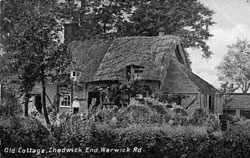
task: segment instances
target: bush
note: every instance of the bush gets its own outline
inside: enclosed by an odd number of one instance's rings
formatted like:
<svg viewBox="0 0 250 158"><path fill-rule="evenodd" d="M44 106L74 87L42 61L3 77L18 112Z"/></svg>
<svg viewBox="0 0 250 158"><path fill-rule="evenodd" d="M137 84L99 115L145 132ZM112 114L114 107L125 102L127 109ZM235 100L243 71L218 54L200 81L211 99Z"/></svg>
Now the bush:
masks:
<svg viewBox="0 0 250 158"><path fill-rule="evenodd" d="M205 147L209 146L209 136L204 127L198 127L190 126L186 127L182 126L174 126L166 125L162 126L150 125L143 125L135 124L125 128L114 128L112 125L108 124L92 123L87 130L81 130L77 133L70 133L68 129L68 134L64 133L63 139L61 139L61 143L59 147L65 146L70 147L79 147L84 150L84 149L88 148L101 150L101 148L114 149L130 149L130 152L110 152L88 153L75 153L73 156L78 157L92 157L90 156L99 157L160 157L164 156L173 157L181 157L187 155L191 157L199 157L206 154L199 151L202 150L207 150ZM64 156L72 157L73 154L61 154ZM138 152L134 152L134 150L137 146Z"/></svg>
<svg viewBox="0 0 250 158"><path fill-rule="evenodd" d="M51 157L114 157L128 158L131 157L144 157L149 158L160 157L193 158L206 157L210 158L243 157L250 157L250 125L249 121L244 121L244 124L240 123L231 122L225 132L220 131L220 124L218 116L204 113L201 109L197 110L189 117L182 108L173 105L172 108L166 108L165 105L158 102L150 105L132 105L119 109L111 109L97 110L96 113L72 115L73 114L64 114L56 118L54 123L51 127L50 131L36 119L32 118L12 117L6 121L5 125L0 124L0 136L2 145L1 154L7 157L34 157L34 154L7 154L3 152L5 147L16 148L24 148L43 149L48 150L51 146L56 149L69 148L80 148L84 152L76 153L47 153L46 156ZM112 151L107 151L111 149L118 149L118 152ZM92 152L86 152L87 149L92 149ZM95 154L95 150L100 151ZM172 124L167 122L172 121Z"/></svg>
<svg viewBox="0 0 250 158"><path fill-rule="evenodd" d="M23 154L18 152L19 148L25 149L29 148L36 149L47 149L54 146L56 144L56 140L50 135L50 133L47 128L44 127L38 120L31 118L15 117L11 117L11 118L4 120L0 121L3 122L7 122L5 126L0 126L0 131L1 147L1 153L3 156L10 157L31 157L35 154L28 153L30 154L25 153ZM6 148L15 148L16 152L12 154L4 152L5 147Z"/></svg>
<svg viewBox="0 0 250 158"><path fill-rule="evenodd" d="M22 113L22 109L21 105L17 102L16 98L12 97L14 98L8 99L3 99L0 106L1 107L0 110L0 115L1 117L5 117L14 116Z"/></svg>

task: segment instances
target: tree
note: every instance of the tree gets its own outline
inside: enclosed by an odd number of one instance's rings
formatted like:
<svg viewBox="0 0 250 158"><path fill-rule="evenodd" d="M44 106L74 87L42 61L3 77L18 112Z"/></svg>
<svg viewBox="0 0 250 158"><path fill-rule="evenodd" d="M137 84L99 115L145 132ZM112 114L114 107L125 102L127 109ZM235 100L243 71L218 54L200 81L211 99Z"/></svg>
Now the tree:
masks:
<svg viewBox="0 0 250 158"><path fill-rule="evenodd" d="M194 47L201 48L204 53L204 57L208 57L211 55L211 51L209 51L209 47L206 43L207 39L212 36L209 32L209 27L213 25L212 16L214 12L201 4L199 1L195 0L184 1L178 0L152 0L148 1L140 1L136 8L137 8L133 14L130 18L130 24L125 31L132 30L128 32L130 36L139 35L154 36L158 35L158 31L160 27L164 27L166 34L174 35L178 36L182 38L184 47Z"/></svg>
<svg viewBox="0 0 250 158"><path fill-rule="evenodd" d="M67 47L60 42L59 31L63 30L57 15L57 1L52 1L36 0L32 1L18 0L13 0L9 1L5 1L1 14L1 24L0 28L1 36L1 41L5 54L5 70L11 74L10 76L16 76L16 79L10 80L16 82L19 87L20 93L25 95L27 101L28 95L27 95L33 88L37 84L42 84L42 106L46 122L49 126L50 122L48 116L46 105L46 82L57 75L56 71L64 71L71 61L71 54L67 51Z"/></svg>
<svg viewBox="0 0 250 158"><path fill-rule="evenodd" d="M221 86L219 90L222 94L231 93L235 92L235 90L239 89L239 86L237 86L235 87L233 83L230 83L227 81L223 83L221 83Z"/></svg>
<svg viewBox="0 0 250 158"><path fill-rule="evenodd" d="M79 24L79 28L78 30L76 40L84 40L92 38L111 38L116 37L117 33L117 27L122 21L126 20L126 16L131 14L133 6L133 0L124 0L122 1L118 0L67 0L60 5L61 18ZM80 1L80 5L77 5L78 3Z"/></svg>
<svg viewBox="0 0 250 158"><path fill-rule="evenodd" d="M80 9L72 8L74 0L68 0L63 6L64 10L67 10L67 18L79 23L78 39L83 40L87 38L107 38L112 37L135 36L157 36L159 28L164 27L167 34L175 35L181 37L183 41L184 47L194 47L201 48L204 53L204 57L209 57L213 53L209 50L209 46L205 43L207 39L212 36L209 32L209 27L213 25L212 16L215 13L197 0L182 1L180 0L127 0L123 1L117 0L106 0L102 1L98 0L81 0L82 4ZM70 7L72 11L70 12Z"/></svg>
<svg viewBox="0 0 250 158"><path fill-rule="evenodd" d="M250 44L248 40L242 40L238 39L238 41L230 46L228 46L228 53L224 56L223 60L217 68L219 75L219 80L233 84L237 85L241 90L243 93L247 93L249 89L250 85Z"/></svg>

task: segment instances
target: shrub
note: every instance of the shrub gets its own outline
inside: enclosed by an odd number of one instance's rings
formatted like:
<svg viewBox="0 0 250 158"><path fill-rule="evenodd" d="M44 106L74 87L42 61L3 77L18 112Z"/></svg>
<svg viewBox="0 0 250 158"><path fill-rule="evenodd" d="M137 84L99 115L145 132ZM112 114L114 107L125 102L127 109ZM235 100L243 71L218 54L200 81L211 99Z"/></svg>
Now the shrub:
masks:
<svg viewBox="0 0 250 158"><path fill-rule="evenodd" d="M7 157L31 157L34 155L30 154L19 154L17 150L20 148L25 149L29 148L36 149L47 149L55 145L56 141L50 134L50 133L47 128L42 125L38 120L31 118L16 117L12 117L7 120L2 120L8 122L9 126L0 126L1 150L1 154ZM16 150L15 154L5 153L4 150L5 148L15 148Z"/></svg>
<svg viewBox="0 0 250 158"><path fill-rule="evenodd" d="M14 116L22 113L22 109L21 105L17 102L17 99L13 97L12 99L3 99L0 106L1 107L0 110L0 116L5 117Z"/></svg>
<svg viewBox="0 0 250 158"><path fill-rule="evenodd" d="M95 113L89 114L77 114L79 115L65 114L57 117L55 122L51 127L51 132L36 119L32 118L12 117L6 121L4 126L1 120L0 128L1 148L1 154L7 157L34 157L34 154L7 154L3 152L5 147L18 148L20 147L25 148L48 149L53 146L56 149L80 147L83 151L82 153L50 153L45 156L52 157L115 157L127 158L130 157L146 157L150 158L159 157L176 157L181 158L188 157L193 158L206 157L210 158L237 157L250 157L250 125L248 121L244 121L245 124L232 122L225 132L220 131L220 125L218 116L205 114L202 110L198 110L191 116L187 116L184 110L175 105L170 108L166 108L164 104L156 103L158 104L146 105L132 105L118 109L111 109L99 110ZM104 148L109 149L130 149L130 152L101 152ZM97 153L92 152L88 153L83 152L86 148L97 149L101 151ZM171 125L167 123L171 119L174 123ZM133 152L136 146L138 152Z"/></svg>
<svg viewBox="0 0 250 158"><path fill-rule="evenodd" d="M129 148L130 152L121 153L117 153L113 152L109 153L102 152L98 153L74 153L73 156L78 157L147 157L161 157L165 155L171 157L179 157L187 155L191 155L191 157L197 157L203 154L207 155L198 150L208 150L204 147L209 147L209 136L205 127L185 126L156 125L142 124L131 124L126 127L115 127L109 123L102 123L93 121L85 125L85 128L81 128L74 132L73 128L73 124L68 124L69 128L65 128L65 124L63 131L60 135L62 139L58 139L58 147L79 147L84 150L88 147L94 149L98 148L100 152L100 148L117 149L125 149ZM139 147L137 148L142 149L142 153L133 152L134 147ZM63 154L59 156L72 157L72 154Z"/></svg>

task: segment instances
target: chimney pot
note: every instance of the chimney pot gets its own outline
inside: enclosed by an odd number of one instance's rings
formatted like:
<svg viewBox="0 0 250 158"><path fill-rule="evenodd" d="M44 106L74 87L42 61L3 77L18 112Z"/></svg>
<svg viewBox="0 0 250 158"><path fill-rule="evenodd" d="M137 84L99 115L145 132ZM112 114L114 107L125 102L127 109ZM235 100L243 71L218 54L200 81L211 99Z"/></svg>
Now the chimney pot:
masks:
<svg viewBox="0 0 250 158"><path fill-rule="evenodd" d="M76 23L65 23L63 24L64 28L64 43L69 44L71 42L75 40L76 32L78 28L78 24Z"/></svg>
<svg viewBox="0 0 250 158"><path fill-rule="evenodd" d="M161 36L164 36L165 34L165 28L164 27L160 27L158 31L160 33L157 35Z"/></svg>

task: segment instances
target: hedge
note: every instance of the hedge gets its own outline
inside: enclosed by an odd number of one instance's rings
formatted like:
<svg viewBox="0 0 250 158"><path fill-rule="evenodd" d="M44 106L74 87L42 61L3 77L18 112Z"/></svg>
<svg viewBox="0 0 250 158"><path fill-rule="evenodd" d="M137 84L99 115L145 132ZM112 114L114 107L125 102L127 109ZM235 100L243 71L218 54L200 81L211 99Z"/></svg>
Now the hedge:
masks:
<svg viewBox="0 0 250 158"><path fill-rule="evenodd" d="M88 129L87 134L85 130L83 135L79 132L74 134L66 134L67 136L61 143L57 144L59 148L66 146L77 146L84 150L89 149L99 149L100 153L88 153L62 154L67 157L115 157L140 157L157 158L161 157L178 158L182 158L186 157L195 158L206 157L210 158L237 157L249 157L250 141L249 129L243 129L244 132L238 128L231 128L223 134L221 131L210 133L204 127L186 126L176 126L164 125L160 126L156 125L141 125L135 124L125 128L114 128L108 124L93 124L91 128ZM122 153L110 152L106 153L100 151L103 147L110 149L130 149L129 152ZM132 152L135 147L143 150L140 152Z"/></svg>
<svg viewBox="0 0 250 158"><path fill-rule="evenodd" d="M191 126L193 125L183 126L179 125L173 126L166 124L130 124L127 126L118 126L111 122L96 122L90 119L84 120L77 116L75 116L58 126L53 126L50 131L41 124L38 120L31 118L14 117L9 119L9 126L4 127L0 125L1 151L2 157L38 157L42 155L29 153L5 153L9 148L18 150L18 148L27 149L27 148L38 149L47 151L46 156L49 157L105 157L123 158L136 157L157 158L161 157L178 158L198 158L202 157L211 158L246 158L250 157L250 124L240 125L230 125L225 132L219 131L210 132L206 126ZM83 152L63 152L62 149L72 149L70 148L79 149ZM58 152L48 152L53 149ZM115 150L111 151L111 149L119 149ZM73 122L70 120L76 120Z"/></svg>

